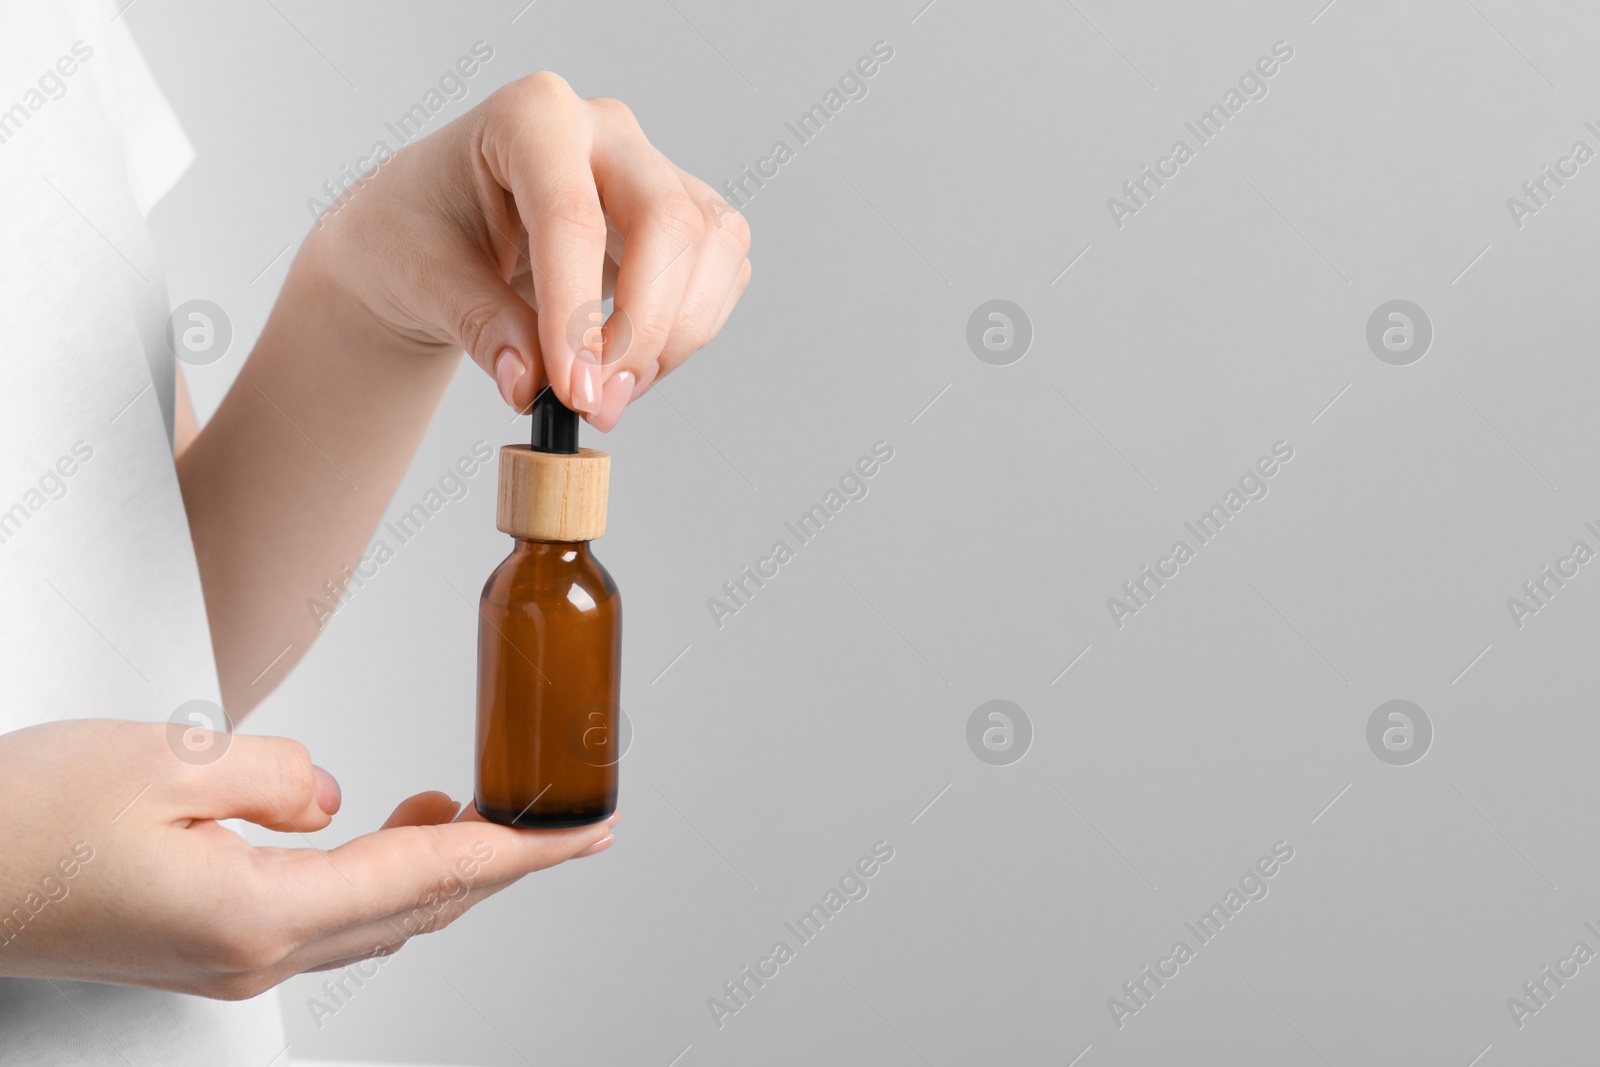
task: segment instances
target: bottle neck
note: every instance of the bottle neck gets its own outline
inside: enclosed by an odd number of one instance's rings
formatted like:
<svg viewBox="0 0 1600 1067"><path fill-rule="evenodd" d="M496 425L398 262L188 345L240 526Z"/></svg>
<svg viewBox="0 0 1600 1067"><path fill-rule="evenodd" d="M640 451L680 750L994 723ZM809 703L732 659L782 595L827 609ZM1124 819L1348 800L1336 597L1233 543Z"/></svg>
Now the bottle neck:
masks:
<svg viewBox="0 0 1600 1067"><path fill-rule="evenodd" d="M520 554L536 556L542 559L570 561L592 558L591 541L547 541L527 538L513 537L515 551Z"/></svg>

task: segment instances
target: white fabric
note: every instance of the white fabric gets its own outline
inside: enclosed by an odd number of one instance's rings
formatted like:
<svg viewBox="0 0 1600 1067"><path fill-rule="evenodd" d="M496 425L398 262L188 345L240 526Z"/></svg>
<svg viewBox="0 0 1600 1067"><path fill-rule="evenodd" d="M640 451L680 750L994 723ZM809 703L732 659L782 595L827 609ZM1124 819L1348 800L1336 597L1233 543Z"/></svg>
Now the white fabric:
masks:
<svg viewBox="0 0 1600 1067"><path fill-rule="evenodd" d="M114 7L103 0L14 0L0 7L0 344L0 672L0 732L62 718L97 717L162 720L190 699L220 700L199 578L170 450L175 364L164 339L168 297L144 216L178 179L194 154ZM0 1064L233 1065L282 1067L286 1046L275 994L238 1004L105 984L0 979Z"/></svg>

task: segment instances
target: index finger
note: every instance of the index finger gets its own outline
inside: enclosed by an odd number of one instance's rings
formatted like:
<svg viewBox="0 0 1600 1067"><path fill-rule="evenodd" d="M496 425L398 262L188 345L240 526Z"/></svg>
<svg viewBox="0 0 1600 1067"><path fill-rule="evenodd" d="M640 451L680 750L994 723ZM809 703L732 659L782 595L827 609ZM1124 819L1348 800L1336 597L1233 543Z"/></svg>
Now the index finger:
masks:
<svg viewBox="0 0 1600 1067"><path fill-rule="evenodd" d="M599 328L607 229L590 163L591 119L571 87L556 74L540 71L496 92L480 153L496 182L510 191L527 232L545 370L557 397L569 408L591 414L600 410ZM590 337L594 351L588 359L577 358Z"/></svg>

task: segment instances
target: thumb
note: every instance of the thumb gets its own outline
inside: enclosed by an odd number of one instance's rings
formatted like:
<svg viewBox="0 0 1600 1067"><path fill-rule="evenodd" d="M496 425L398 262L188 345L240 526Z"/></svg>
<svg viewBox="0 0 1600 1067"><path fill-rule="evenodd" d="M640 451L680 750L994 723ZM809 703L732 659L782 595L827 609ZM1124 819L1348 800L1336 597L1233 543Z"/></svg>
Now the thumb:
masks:
<svg viewBox="0 0 1600 1067"><path fill-rule="evenodd" d="M494 380L504 401L518 411L525 411L546 381L538 332L538 318L534 308L487 264L479 260L456 263L453 270L441 270L438 284L449 288L445 296L444 321L471 359Z"/></svg>
<svg viewBox="0 0 1600 1067"><path fill-rule="evenodd" d="M301 832L325 828L340 805L339 787L329 773L313 764L305 746L291 739L249 735L225 735L228 742L213 761L188 767L169 782L169 804L181 818L215 820L241 818L273 830Z"/></svg>

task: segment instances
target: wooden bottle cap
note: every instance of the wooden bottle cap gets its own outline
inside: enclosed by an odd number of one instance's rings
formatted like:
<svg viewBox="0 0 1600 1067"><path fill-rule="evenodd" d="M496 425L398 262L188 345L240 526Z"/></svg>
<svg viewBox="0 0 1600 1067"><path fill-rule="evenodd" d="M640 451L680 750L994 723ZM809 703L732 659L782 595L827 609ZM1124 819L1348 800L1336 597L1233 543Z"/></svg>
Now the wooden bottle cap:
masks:
<svg viewBox="0 0 1600 1067"><path fill-rule="evenodd" d="M557 542L589 541L602 537L605 531L609 477L609 453L581 447L575 455L534 451L529 445L503 445L500 451L497 526L501 531L523 539Z"/></svg>

